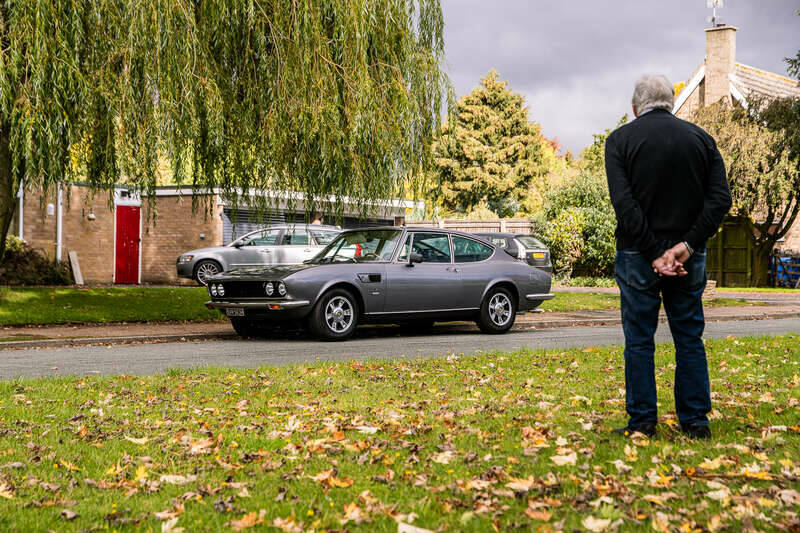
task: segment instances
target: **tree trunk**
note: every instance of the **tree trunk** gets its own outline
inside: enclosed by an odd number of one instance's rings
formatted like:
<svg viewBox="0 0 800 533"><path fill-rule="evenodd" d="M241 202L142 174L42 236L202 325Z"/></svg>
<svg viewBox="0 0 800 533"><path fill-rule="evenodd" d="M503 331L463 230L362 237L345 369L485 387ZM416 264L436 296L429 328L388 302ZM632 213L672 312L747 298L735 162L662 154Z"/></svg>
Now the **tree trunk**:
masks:
<svg viewBox="0 0 800 533"><path fill-rule="evenodd" d="M7 129L0 124L0 262L2 262L6 247L6 237L15 212L17 199L16 197L19 185L17 179L15 179L13 170L9 142L10 141Z"/></svg>
<svg viewBox="0 0 800 533"><path fill-rule="evenodd" d="M765 242L753 244L753 253L750 284L751 287L763 287L768 285L768 276L770 269L769 263L773 248L775 243L770 239Z"/></svg>

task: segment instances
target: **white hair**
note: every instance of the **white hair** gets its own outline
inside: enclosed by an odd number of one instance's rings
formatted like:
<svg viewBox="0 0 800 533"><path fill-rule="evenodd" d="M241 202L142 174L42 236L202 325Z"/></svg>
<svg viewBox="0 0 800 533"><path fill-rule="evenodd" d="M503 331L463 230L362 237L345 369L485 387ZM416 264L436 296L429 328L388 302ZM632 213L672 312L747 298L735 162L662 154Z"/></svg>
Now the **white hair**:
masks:
<svg viewBox="0 0 800 533"><path fill-rule="evenodd" d="M639 115L654 109L664 109L671 112L674 104L674 89L668 78L662 75L645 74L638 79L636 83L632 99L632 103Z"/></svg>

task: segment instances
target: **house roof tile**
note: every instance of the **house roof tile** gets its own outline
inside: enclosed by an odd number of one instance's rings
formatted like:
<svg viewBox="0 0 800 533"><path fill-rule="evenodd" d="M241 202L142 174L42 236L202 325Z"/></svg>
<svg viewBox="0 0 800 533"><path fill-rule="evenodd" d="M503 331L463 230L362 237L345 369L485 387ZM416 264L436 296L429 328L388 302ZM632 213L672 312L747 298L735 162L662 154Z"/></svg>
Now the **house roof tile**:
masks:
<svg viewBox="0 0 800 533"><path fill-rule="evenodd" d="M772 97L800 97L800 84L796 80L740 63L736 63L731 79L747 96L753 93L765 96Z"/></svg>

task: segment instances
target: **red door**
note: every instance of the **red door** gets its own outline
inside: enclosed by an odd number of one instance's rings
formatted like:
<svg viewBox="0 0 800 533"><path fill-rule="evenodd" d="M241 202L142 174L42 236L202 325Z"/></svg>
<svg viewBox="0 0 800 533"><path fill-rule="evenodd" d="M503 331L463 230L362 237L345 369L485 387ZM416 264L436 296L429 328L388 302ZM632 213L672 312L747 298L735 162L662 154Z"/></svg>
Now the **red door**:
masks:
<svg viewBox="0 0 800 533"><path fill-rule="evenodd" d="M140 233L140 206L117 206L116 210L115 277L115 283L122 284L137 284L139 280L139 255Z"/></svg>

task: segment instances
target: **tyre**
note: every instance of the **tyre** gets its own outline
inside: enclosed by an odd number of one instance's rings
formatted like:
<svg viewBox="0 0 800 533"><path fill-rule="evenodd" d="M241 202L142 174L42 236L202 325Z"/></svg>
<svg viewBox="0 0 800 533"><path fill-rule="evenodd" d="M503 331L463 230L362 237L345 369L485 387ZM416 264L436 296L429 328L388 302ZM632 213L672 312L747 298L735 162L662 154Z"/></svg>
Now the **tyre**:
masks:
<svg viewBox="0 0 800 533"><path fill-rule="evenodd" d="M491 288L487 294L481 306L479 319L477 321L479 328L485 333L496 334L505 333L513 326L516 316L516 304L515 299L510 291L502 287Z"/></svg>
<svg viewBox="0 0 800 533"><path fill-rule="evenodd" d="M238 335L242 337L254 337L259 335L260 331L256 324L252 320L241 318L231 318L231 324Z"/></svg>
<svg viewBox="0 0 800 533"><path fill-rule="evenodd" d="M209 277L219 273L223 270L217 261L209 260L202 260L195 266L195 279L200 285L205 286L207 285Z"/></svg>
<svg viewBox="0 0 800 533"><path fill-rule="evenodd" d="M342 289L333 289L322 296L317 303L311 313L309 321L309 325L314 335L322 340L331 341L345 340L352 335L358 322L359 309L357 301L352 292Z"/></svg>

